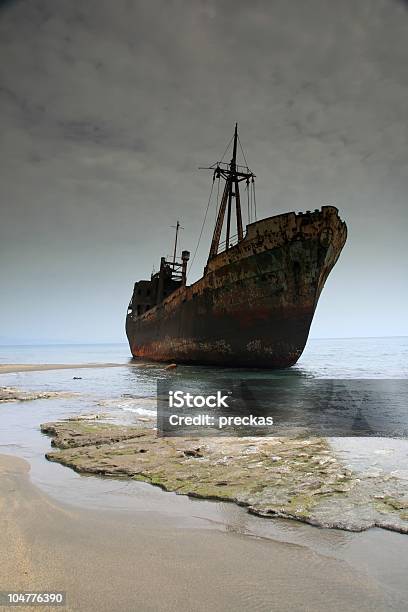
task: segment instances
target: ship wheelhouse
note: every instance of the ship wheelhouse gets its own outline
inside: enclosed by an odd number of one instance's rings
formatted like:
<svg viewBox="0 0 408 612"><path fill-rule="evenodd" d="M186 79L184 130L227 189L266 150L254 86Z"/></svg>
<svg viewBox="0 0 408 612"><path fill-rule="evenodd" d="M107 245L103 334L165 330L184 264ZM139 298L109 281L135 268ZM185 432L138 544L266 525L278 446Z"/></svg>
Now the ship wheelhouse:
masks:
<svg viewBox="0 0 408 612"><path fill-rule="evenodd" d="M160 268L159 272L151 274L151 280L141 280L135 283L132 298L129 304L128 311L128 315L132 315L136 317L140 316L162 302L169 295L179 288L185 286L186 282L187 265L190 254L188 251L182 251L181 263L177 262L175 258L171 261L166 261L165 256L161 258Z"/></svg>

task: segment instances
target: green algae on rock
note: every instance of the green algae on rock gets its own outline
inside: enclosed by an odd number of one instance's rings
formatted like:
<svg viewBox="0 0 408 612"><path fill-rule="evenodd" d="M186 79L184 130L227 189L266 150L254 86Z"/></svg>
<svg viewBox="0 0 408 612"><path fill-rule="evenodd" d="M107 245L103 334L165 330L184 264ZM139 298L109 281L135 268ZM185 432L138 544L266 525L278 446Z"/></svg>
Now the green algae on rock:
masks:
<svg viewBox="0 0 408 612"><path fill-rule="evenodd" d="M59 423L49 423L41 425L41 431L52 436L52 446L62 449L81 447L99 447L100 445L109 444L136 437L143 434L140 430L134 431L134 428L123 426L113 425L106 423L99 423L95 424L93 421L94 416L92 414L92 420L87 420L83 417L71 418Z"/></svg>
<svg viewBox="0 0 408 612"><path fill-rule="evenodd" d="M58 462L81 473L96 474L113 477L125 477L148 482L169 491L201 498L230 501L246 507L252 513L266 517L274 516L294 519L323 527L359 531L376 526L408 534L407 497L402 482L391 475L365 479L351 472L335 456L328 442L322 438L236 438L158 438L155 430L146 426L122 426L92 421L87 422L82 418L41 425L42 431L53 436L52 444L61 450L46 454L47 459Z"/></svg>

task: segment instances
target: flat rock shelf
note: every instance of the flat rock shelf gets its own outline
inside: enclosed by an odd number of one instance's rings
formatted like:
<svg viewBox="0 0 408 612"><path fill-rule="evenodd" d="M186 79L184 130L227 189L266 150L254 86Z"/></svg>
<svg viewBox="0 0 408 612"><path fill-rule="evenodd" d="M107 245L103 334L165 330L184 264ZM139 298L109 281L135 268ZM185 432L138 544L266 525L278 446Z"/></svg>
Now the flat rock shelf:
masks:
<svg viewBox="0 0 408 612"><path fill-rule="evenodd" d="M155 430L146 425L130 426L115 425L82 418L42 424L41 431L52 436L52 445L58 449L46 454L47 459L69 467L78 472L118 478L128 478L148 482L165 490L200 498L228 501L247 507L249 512L264 517L279 517L298 520L320 527L357 531L378 527L408 534L408 496L406 482L390 474L379 474L374 472L354 473L337 458L325 438L276 437L260 438L159 438Z"/></svg>
<svg viewBox="0 0 408 612"><path fill-rule="evenodd" d="M0 387L0 403L17 402L30 401L38 399L70 398L75 397L76 394L71 392L53 391L23 391L14 387Z"/></svg>

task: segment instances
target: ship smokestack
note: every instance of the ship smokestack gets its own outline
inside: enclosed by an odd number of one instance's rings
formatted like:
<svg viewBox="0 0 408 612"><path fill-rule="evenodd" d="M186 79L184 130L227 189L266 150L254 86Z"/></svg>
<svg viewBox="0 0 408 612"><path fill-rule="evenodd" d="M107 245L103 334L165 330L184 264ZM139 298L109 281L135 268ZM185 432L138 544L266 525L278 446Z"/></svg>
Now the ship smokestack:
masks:
<svg viewBox="0 0 408 612"><path fill-rule="evenodd" d="M187 270L187 264L190 258L190 252L186 250L184 250L181 255L182 261L182 286L186 286Z"/></svg>

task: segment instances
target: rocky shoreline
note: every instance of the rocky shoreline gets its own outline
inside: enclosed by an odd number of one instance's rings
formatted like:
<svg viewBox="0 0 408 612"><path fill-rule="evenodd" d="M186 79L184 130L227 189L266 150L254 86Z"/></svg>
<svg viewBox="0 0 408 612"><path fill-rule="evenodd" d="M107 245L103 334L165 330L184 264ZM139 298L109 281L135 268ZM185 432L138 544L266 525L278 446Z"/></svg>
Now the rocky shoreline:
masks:
<svg viewBox="0 0 408 612"><path fill-rule="evenodd" d="M44 391L24 391L14 387L0 387L0 403L13 402L30 401L38 399L72 398L77 394L70 392Z"/></svg>
<svg viewBox="0 0 408 612"><path fill-rule="evenodd" d="M87 419L82 417L42 425L41 430L52 437L52 445L58 449L46 454L48 460L58 462L79 472L118 478L129 478L148 482L165 490L200 498L229 501L246 507L249 512L264 517L280 517L293 519L321 527L357 531L378 527L408 534L408 495L405 482L390 474L355 473L342 464L324 438L285 437L251 438L159 438L154 428L145 424L130 426L113 425L93 418Z"/></svg>

